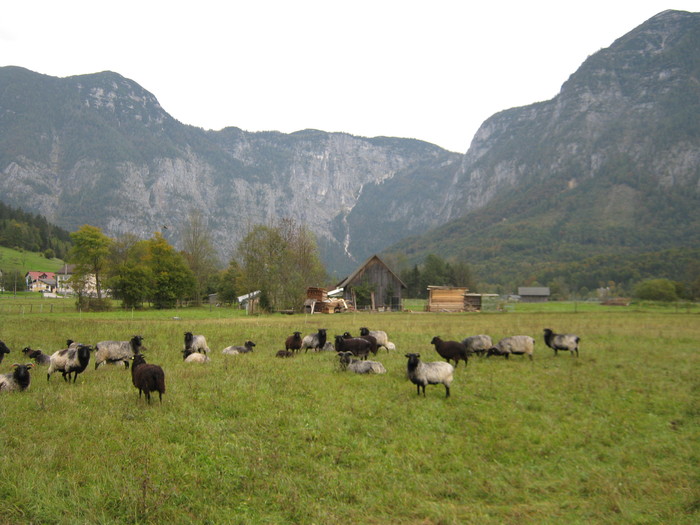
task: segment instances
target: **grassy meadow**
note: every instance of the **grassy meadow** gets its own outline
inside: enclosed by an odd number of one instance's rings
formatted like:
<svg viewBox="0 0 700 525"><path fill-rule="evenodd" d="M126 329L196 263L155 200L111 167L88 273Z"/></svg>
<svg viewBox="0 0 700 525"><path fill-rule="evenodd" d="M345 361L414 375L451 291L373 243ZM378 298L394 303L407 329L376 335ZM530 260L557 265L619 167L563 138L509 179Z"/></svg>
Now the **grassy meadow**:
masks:
<svg viewBox="0 0 700 525"><path fill-rule="evenodd" d="M0 394L0 524L150 523L336 524L498 524L597 523L688 524L700 522L698 415L700 411L700 320L697 309L589 308L549 305L493 314L362 313L250 316L226 308L89 314L0 309L0 338L13 350L0 365L5 374L27 344L51 352L64 347L66 338L88 343L143 334L147 360L165 368L167 390L162 403L146 404L132 385L130 373L110 366L96 371L91 363L75 384L66 384L57 373L47 382L44 368L34 369L28 392ZM428 386L425 399L405 377L405 352L420 352L425 361L440 359L429 342L434 335L454 340L483 332L496 338L523 333L537 339L534 359L473 358L466 369L459 364L448 400L443 386ZM310 333L323 326L331 335L362 327L387 330L398 351L377 355L389 372L382 376L362 376L340 372L333 352L301 354L290 360L273 357L294 330ZM544 327L581 335L581 357L553 356L540 336ZM205 365L184 364L180 355L185 330L207 336L213 360ZM255 340L255 353L224 357L222 347Z"/></svg>

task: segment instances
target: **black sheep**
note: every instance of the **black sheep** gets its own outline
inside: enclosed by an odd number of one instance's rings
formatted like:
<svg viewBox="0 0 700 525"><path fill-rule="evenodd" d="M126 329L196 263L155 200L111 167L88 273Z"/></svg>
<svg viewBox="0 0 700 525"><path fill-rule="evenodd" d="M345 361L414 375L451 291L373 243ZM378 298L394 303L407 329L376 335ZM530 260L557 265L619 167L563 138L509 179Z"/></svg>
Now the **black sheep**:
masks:
<svg viewBox="0 0 700 525"><path fill-rule="evenodd" d="M443 341L439 336L435 336L430 343L434 345L437 352L441 357L445 358L448 363L453 359L455 362L455 369L460 359L464 361L466 367L468 363L468 352L466 347L463 343L456 341Z"/></svg>
<svg viewBox="0 0 700 525"><path fill-rule="evenodd" d="M31 380L29 370L34 366L31 362L23 365L19 364L14 364L12 365L14 369L11 373L0 375L0 391L24 391L29 387Z"/></svg>
<svg viewBox="0 0 700 525"><path fill-rule="evenodd" d="M370 350L375 356L378 351L378 346L377 339L371 335L367 334L365 335L361 335L359 338L367 340L370 344ZM343 335L343 339L349 339L353 338L349 332L345 332Z"/></svg>
<svg viewBox="0 0 700 525"><path fill-rule="evenodd" d="M34 359L35 363L38 365L49 365L51 358L51 356L45 354L39 349L34 350L29 347L25 347L22 352L26 354L28 358Z"/></svg>
<svg viewBox="0 0 700 525"><path fill-rule="evenodd" d="M336 334L335 339L335 348L337 352L349 351L354 355L362 359L366 359L370 351L370 344L367 340L359 338L354 338L346 339L342 336Z"/></svg>
<svg viewBox="0 0 700 525"><path fill-rule="evenodd" d="M143 391L149 404L150 404L150 392L158 391L161 404L162 402L162 396L165 392L165 378L163 369L160 366L146 363L145 359L142 354L135 354L132 358L132 381L134 386L139 389L139 399Z"/></svg>
<svg viewBox="0 0 700 525"><path fill-rule="evenodd" d="M301 348L302 342L301 332L297 331L294 334L288 337L285 342L285 350L297 351Z"/></svg>
<svg viewBox="0 0 700 525"><path fill-rule="evenodd" d="M0 363L1 363L3 359L5 354L9 354L10 350L3 341L0 341Z"/></svg>

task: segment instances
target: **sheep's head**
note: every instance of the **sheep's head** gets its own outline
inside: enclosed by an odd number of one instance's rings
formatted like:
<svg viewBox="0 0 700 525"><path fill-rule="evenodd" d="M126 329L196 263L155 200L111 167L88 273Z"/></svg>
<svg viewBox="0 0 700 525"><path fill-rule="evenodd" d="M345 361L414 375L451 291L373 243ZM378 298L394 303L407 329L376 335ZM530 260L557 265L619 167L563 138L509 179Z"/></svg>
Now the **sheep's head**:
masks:
<svg viewBox="0 0 700 525"><path fill-rule="evenodd" d="M360 330L360 334L361 336L365 336L369 335L370 330L366 327L361 327Z"/></svg>
<svg viewBox="0 0 700 525"><path fill-rule="evenodd" d="M256 346L257 345L253 342L249 340L244 343L244 346L252 351L252 348Z"/></svg>
<svg viewBox="0 0 700 525"><path fill-rule="evenodd" d="M413 368L417 366L419 362L420 354L418 353L408 353L404 355L406 356L404 357L408 358L408 366Z"/></svg>
<svg viewBox="0 0 700 525"><path fill-rule="evenodd" d="M24 347L22 351L23 354L27 355L34 350L30 349L32 348L28 346L26 347ZM2 352L2 349L0 349L0 352Z"/></svg>
<svg viewBox="0 0 700 525"><path fill-rule="evenodd" d="M143 337L139 335L132 336L130 343L131 341L132 347L133 347L137 349L142 345Z"/></svg>
<svg viewBox="0 0 700 525"><path fill-rule="evenodd" d="M435 336L431 341L431 344L435 345L441 343L442 341L440 337L439 336Z"/></svg>
<svg viewBox="0 0 700 525"><path fill-rule="evenodd" d="M349 339L353 337L351 335L348 331L344 332L342 336L345 339Z"/></svg>
<svg viewBox="0 0 700 525"><path fill-rule="evenodd" d="M295 338L296 339L300 339L301 337L301 332L297 331L296 330L293 334Z"/></svg>

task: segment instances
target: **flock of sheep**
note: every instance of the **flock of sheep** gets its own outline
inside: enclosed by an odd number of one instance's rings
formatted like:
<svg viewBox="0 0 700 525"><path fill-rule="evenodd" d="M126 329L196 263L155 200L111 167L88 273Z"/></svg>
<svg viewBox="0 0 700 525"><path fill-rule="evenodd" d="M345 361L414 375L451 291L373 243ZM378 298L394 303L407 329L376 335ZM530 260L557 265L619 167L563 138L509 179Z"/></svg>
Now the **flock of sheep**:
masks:
<svg viewBox="0 0 700 525"><path fill-rule="evenodd" d="M13 364L11 373L0 374L0 391L25 391L31 384L30 370L36 366L47 365L47 381L54 372L61 372L64 380L75 382L78 375L88 367L91 352L95 354L95 369L110 364L131 368L132 383L139 391L139 397L144 394L150 404L150 392L158 392L160 402L165 391L165 374L160 366L147 363L141 352L143 337L136 335L127 341L103 341L92 346L68 340L67 347L49 355L26 346L22 352L35 363ZM438 335L431 342L439 356L446 361L422 362L418 353L407 353L407 377L417 388L417 393L425 395L425 386L443 384L448 398L455 369L461 360L467 365L470 356L502 356L508 359L510 355L527 355L532 361L535 342L534 338L524 335L506 337L494 344L489 335L474 335L459 341L442 340ZM376 356L381 347L388 352L397 349L385 332L361 327L359 337L354 337L348 332L335 336L333 341L328 341L326 328L302 337L301 332L295 332L285 339L285 349L277 351L276 356L282 358L292 357L300 352L332 350L336 352L341 370L362 374L385 374L386 370L382 363L368 359L370 353ZM185 332L184 339L183 360L189 363L207 363L210 351L204 336ZM578 358L580 338L574 334L556 334L550 329L544 329L544 342L557 355L559 351L567 351ZM251 353L256 344L247 340L242 346L229 346L221 351L226 355ZM0 341L0 364L10 349Z"/></svg>

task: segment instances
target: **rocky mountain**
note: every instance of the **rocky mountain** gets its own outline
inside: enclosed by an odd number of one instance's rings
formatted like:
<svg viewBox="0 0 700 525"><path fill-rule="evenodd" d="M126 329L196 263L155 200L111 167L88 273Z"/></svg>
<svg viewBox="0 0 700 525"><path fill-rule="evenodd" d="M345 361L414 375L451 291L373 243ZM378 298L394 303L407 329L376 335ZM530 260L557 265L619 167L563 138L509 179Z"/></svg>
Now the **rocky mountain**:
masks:
<svg viewBox="0 0 700 525"><path fill-rule="evenodd" d="M545 269L548 264L575 261L601 254L639 253L700 246L700 13L665 11L588 58L564 84L554 99L501 112L486 120L476 134L456 175L455 190L447 194L443 205L453 217L457 208L468 212L420 238L406 239L391 249L417 260L430 252L465 258L476 265L480 278L494 283L509 275L521 279Z"/></svg>
<svg viewBox="0 0 700 525"><path fill-rule="evenodd" d="M421 141L386 138L367 139L346 134L307 130L291 134L272 132L250 133L234 128L209 132L177 122L159 104L156 98L133 81L111 72L62 78L48 77L17 67L0 67L0 195L4 202L43 214L54 223L71 230L87 223L101 227L109 236L127 232L148 236L167 225L167 234L177 245L178 231L192 208L201 211L213 232L223 260L229 257L249 226L287 216L307 225L316 233L326 262L342 271L408 234L420 233L451 218L430 208L421 211L424 193L412 195L411 189L420 179L427 182L434 200L447 191L463 156ZM376 231L376 223L385 224L380 235Z"/></svg>
<svg viewBox="0 0 700 525"><path fill-rule="evenodd" d="M155 96L130 80L111 72L55 79L17 67L0 67L0 201L44 216L69 231L87 223L102 227L109 236L127 232L148 236L160 229L177 245L179 232L191 209L201 210L225 261L250 226L287 216L307 225L316 233L327 268L341 277L372 253L384 251L401 252L417 263L428 252L463 258L475 265L480 279L491 282L510 272L547 262L578 261L583 255L681 247L700 242L698 208L700 161L700 14L666 10L592 56L565 82L555 99L498 113L482 124L465 156L421 141L381 137L369 138L311 130L288 134L274 132L250 133L234 127L209 132L177 122L160 106Z"/></svg>

